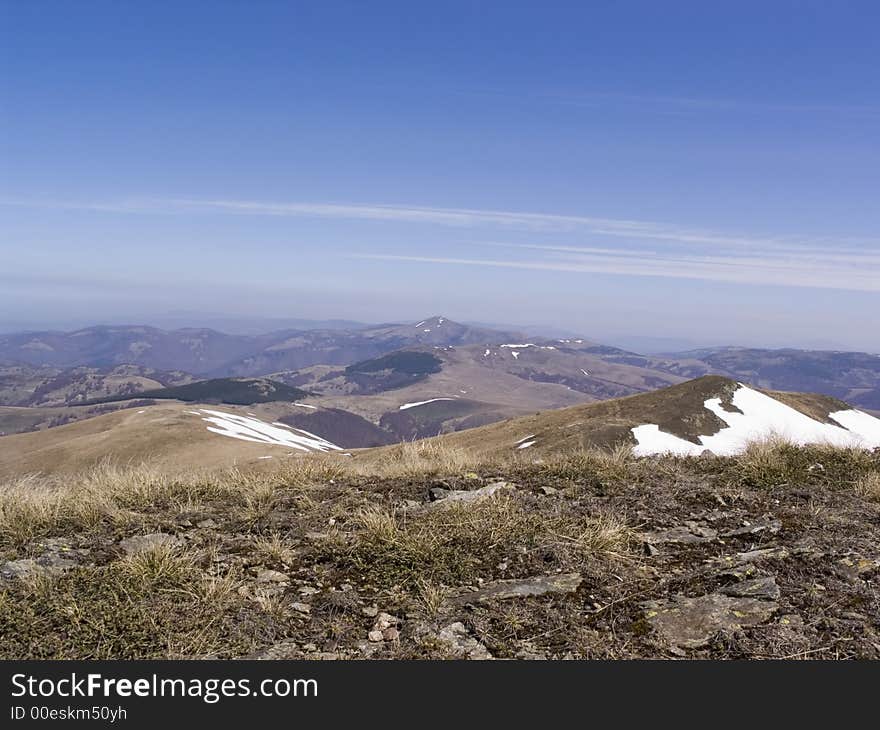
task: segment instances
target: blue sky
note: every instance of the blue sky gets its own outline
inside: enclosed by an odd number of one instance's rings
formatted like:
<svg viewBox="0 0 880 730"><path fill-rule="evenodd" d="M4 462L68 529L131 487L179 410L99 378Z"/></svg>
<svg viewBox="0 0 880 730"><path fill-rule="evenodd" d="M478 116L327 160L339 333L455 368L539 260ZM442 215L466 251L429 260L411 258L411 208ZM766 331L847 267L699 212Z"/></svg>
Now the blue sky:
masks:
<svg viewBox="0 0 880 730"><path fill-rule="evenodd" d="M0 10L0 327L146 321L172 311L255 316L387 320L441 314L458 319L555 326L607 341L638 335L708 344L823 346L880 351L880 50L875 38L880 12L872 2L640 2L528 3L15 2L1 0Z"/></svg>

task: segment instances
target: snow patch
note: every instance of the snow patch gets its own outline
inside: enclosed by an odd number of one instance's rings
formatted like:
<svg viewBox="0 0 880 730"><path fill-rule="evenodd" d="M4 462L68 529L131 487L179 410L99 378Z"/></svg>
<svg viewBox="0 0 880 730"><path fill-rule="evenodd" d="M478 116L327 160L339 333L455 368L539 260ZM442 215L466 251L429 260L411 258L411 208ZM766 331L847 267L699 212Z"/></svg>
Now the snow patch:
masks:
<svg viewBox="0 0 880 730"><path fill-rule="evenodd" d="M441 397L419 402L407 403L399 407L399 410L405 410L410 408L419 406L438 401L447 401L454 400L454 398L446 397Z"/></svg>
<svg viewBox="0 0 880 730"><path fill-rule="evenodd" d="M590 375L591 374L587 371L583 369L581 369L581 371L585 376L589 377Z"/></svg>
<svg viewBox="0 0 880 730"><path fill-rule="evenodd" d="M296 406L308 409L317 410L317 407L311 405L294 402L293 405Z"/></svg>
<svg viewBox="0 0 880 730"><path fill-rule="evenodd" d="M880 446L880 420L862 412L854 410L838 411L829 416L842 426L820 422L771 397L740 384L732 398L732 403L741 413L727 411L722 407L720 398L709 398L703 406L728 425L715 434L700 436L697 444L660 430L656 424L645 424L631 429L638 444L632 452L637 456L643 456L667 453L684 456L696 456L707 450L717 455L735 455L745 450L749 442L777 437L798 445L822 443L839 447L870 448Z"/></svg>
<svg viewBox="0 0 880 730"><path fill-rule="evenodd" d="M530 447L536 443L535 439L530 441L527 441L517 446L517 449L524 449Z"/></svg>
<svg viewBox="0 0 880 730"><path fill-rule="evenodd" d="M522 438L515 442L515 445L519 444L530 439L534 439L535 438L535 434L531 434Z"/></svg>
<svg viewBox="0 0 880 730"><path fill-rule="evenodd" d="M209 423L208 430L217 434L246 441L290 447L302 451L317 451L324 452L332 450L341 451L340 447L312 433L278 423L270 424L257 418L244 416L208 409L202 409L198 412L188 411L202 417L205 422Z"/></svg>

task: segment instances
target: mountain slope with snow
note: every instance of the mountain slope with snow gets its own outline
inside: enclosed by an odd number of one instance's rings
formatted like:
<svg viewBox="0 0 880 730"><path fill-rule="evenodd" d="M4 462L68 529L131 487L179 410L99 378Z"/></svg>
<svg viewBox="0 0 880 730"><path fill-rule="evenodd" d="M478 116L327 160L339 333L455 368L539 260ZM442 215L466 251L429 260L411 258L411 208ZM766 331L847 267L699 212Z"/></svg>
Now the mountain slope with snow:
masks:
<svg viewBox="0 0 880 730"><path fill-rule="evenodd" d="M490 425L464 433L449 434L442 437L447 442L491 455L523 450L537 458L543 453L565 452L583 448L608 448L620 444L632 445L636 455L646 456L658 454L699 455L706 451L725 456L742 452L750 442L778 438L797 444L819 444L870 449L880 447L880 419L829 396L757 390L723 377L706 376L654 392L549 411Z"/></svg>
<svg viewBox="0 0 880 730"><path fill-rule="evenodd" d="M663 431L655 424L644 424L631 429L636 441L634 453L639 456L669 453L684 456L699 455L706 449L717 455L733 455L743 452L750 442L777 439L800 445L818 443L841 447L860 448L880 448L880 420L868 414L852 409L830 412L827 417L835 423L821 422L770 396L740 384L731 397L731 408L724 408L720 397L707 399L703 405L727 425L716 433L698 436L699 444Z"/></svg>

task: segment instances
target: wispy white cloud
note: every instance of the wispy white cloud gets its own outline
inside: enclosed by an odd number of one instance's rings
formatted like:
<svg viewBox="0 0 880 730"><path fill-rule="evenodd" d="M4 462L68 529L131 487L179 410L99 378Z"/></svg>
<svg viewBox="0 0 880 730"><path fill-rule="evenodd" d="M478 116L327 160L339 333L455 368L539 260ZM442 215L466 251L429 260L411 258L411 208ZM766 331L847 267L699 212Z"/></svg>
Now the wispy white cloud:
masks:
<svg viewBox="0 0 880 730"><path fill-rule="evenodd" d="M826 259L814 262L794 260L776 256L754 257L660 256L640 255L635 251L617 252L613 254L585 252L575 254L555 252L545 247L549 255L539 260L492 259L388 254L350 254L354 258L391 261L565 272L579 274L586 273L705 280L731 283L880 292L880 256L870 260Z"/></svg>
<svg viewBox="0 0 880 730"><path fill-rule="evenodd" d="M154 214L194 212L301 218L321 218L343 220L369 220L404 223L416 223L461 228L488 228L553 233L589 233L594 235L703 246L768 248L797 250L833 245L835 250L858 250L865 246L880 246L879 240L828 239L799 236L769 236L738 234L649 221L588 216L501 210L373 204L286 202L210 199L162 199L142 198L117 201L85 202L68 201L0 199L0 205L89 212Z"/></svg>
<svg viewBox="0 0 880 730"><path fill-rule="evenodd" d="M545 243L484 241L476 240L467 243L466 255L441 257L399 254L393 251L351 255L380 260L540 270L708 280L738 283L880 292L880 244L875 240L832 240L799 236L767 236L738 234L638 220L502 210L366 204L187 199L142 199L125 201L88 203L64 202L0 201L4 205L23 205L105 213L177 214L198 213L378 221L382 222L537 233L551 241ZM604 245L579 246L553 242L553 237L570 239L574 236L604 239ZM503 247L510 255L501 258L472 256L470 249L481 247Z"/></svg>

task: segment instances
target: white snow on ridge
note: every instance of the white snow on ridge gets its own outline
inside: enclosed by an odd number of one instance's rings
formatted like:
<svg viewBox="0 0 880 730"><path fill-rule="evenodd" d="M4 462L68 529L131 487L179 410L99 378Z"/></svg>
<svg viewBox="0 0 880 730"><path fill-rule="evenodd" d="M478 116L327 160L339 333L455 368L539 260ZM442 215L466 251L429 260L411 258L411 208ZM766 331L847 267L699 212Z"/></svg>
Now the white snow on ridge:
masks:
<svg viewBox="0 0 880 730"><path fill-rule="evenodd" d="M305 404L297 402L294 402L293 405L296 406L308 409L317 410L317 407L313 406L314 405Z"/></svg>
<svg viewBox="0 0 880 730"><path fill-rule="evenodd" d="M333 450L342 451L340 447L322 438L303 430L277 423L270 424L255 418L202 408L200 412L189 411L203 417L201 419L210 424L207 430L221 435L242 440L288 447L307 452L314 451L324 452Z"/></svg>
<svg viewBox="0 0 880 730"><path fill-rule="evenodd" d="M407 403L399 407L399 410L405 410L410 408L419 406L438 401L447 401L454 400L454 398L446 397L441 397L419 402Z"/></svg>
<svg viewBox="0 0 880 730"><path fill-rule="evenodd" d="M517 449L524 449L529 447L535 444L537 442L534 440L530 440L532 441L527 441L522 443L517 446Z"/></svg>
<svg viewBox="0 0 880 730"><path fill-rule="evenodd" d="M859 434L867 441L875 446L880 445L880 419L863 412L854 409L852 410L839 411L829 414L829 417L850 431Z"/></svg>
<svg viewBox="0 0 880 730"><path fill-rule="evenodd" d="M515 445L520 444L530 439L534 439L535 438L535 434L530 434L515 442Z"/></svg>
<svg viewBox="0 0 880 730"><path fill-rule="evenodd" d="M732 404L743 413L725 411L719 398L709 398L703 405L728 425L715 434L699 437L699 445L669 433L662 432L656 424L645 424L631 429L637 443L633 451L637 457L665 453L684 456L696 456L707 450L717 455L734 455L742 452L750 442L777 437L795 444L821 443L840 447L871 448L880 446L880 420L860 411L848 410L832 413L828 416L841 425L822 423L771 397L740 384L732 398Z"/></svg>

